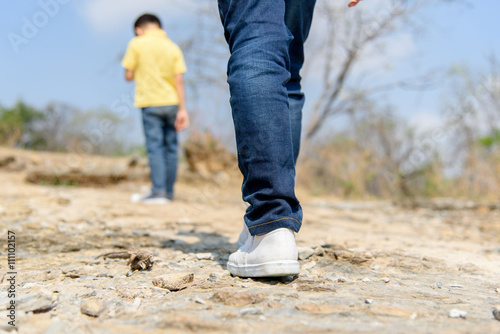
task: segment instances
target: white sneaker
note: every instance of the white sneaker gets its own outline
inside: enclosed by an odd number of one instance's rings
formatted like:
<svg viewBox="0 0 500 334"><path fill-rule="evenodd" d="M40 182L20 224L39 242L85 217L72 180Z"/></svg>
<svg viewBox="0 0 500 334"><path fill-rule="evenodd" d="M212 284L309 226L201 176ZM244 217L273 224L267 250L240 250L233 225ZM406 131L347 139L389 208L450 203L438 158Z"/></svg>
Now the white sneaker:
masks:
<svg viewBox="0 0 500 334"><path fill-rule="evenodd" d="M286 228L280 228L265 234L254 236L249 235L245 243L234 253L230 255L227 267L231 274L242 277L259 277L290 276L300 274L300 266L298 260L298 253L293 230Z"/></svg>
<svg viewBox="0 0 500 334"><path fill-rule="evenodd" d="M238 248L242 247L243 246L250 235L250 233L248 227L244 222L243 224L243 228L239 236L237 243Z"/></svg>

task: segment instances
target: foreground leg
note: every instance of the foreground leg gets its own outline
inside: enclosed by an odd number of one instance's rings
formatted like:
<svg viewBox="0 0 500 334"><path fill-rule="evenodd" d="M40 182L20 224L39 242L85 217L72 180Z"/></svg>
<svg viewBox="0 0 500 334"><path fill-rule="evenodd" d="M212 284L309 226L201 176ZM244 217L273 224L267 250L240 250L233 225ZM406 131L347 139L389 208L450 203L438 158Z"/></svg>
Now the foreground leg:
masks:
<svg viewBox="0 0 500 334"><path fill-rule="evenodd" d="M295 174L288 97L285 83L290 77L288 69L289 65L288 46L292 37L284 22L285 8L285 0L219 0L219 8L231 54L228 66L228 82L230 87L232 112L235 128L239 166L244 178L242 187L243 199L250 204L245 216L245 222L252 236L242 248L229 259L228 268L233 274L245 276L290 275L298 273L299 268L293 231L299 232L302 219L302 210L294 192ZM253 265L256 269L250 270Z"/></svg>
<svg viewBox="0 0 500 334"><path fill-rule="evenodd" d="M284 83L289 79L289 68L288 45L292 37L284 23L284 0L220 0L219 4L226 35L231 52L228 68L228 82L230 87L232 111L237 143L239 166L244 178L242 187L243 199L250 204L245 217L245 221L252 235L264 233L283 227L291 228L298 232L302 218L302 211L294 192L295 174L287 91Z"/></svg>

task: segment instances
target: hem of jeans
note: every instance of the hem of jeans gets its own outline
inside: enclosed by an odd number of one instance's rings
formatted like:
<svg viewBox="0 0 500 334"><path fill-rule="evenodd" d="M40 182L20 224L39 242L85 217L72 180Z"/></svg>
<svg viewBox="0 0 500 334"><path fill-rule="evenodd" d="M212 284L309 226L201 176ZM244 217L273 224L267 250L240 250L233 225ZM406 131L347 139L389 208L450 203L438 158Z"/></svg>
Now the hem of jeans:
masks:
<svg viewBox="0 0 500 334"><path fill-rule="evenodd" d="M274 220L248 227L251 235L255 235L265 233L267 233L279 228L292 228L297 233L300 229L302 224L296 219L292 217L285 217ZM292 221L292 224L289 222Z"/></svg>

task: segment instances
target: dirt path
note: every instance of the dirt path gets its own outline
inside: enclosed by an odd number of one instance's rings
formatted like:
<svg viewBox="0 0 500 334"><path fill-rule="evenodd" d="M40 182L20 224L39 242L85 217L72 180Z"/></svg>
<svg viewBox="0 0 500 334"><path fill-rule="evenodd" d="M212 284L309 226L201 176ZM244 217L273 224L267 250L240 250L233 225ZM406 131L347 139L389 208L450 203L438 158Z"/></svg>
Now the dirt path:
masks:
<svg viewBox="0 0 500 334"><path fill-rule="evenodd" d="M2 238L0 331L11 330L4 305L9 303L7 292L7 230L14 231L16 238L16 322L18 333L163 333L167 332L298 333L500 333L500 322L494 319L491 309L500 302L500 215L498 211L479 210L467 211L404 210L385 202L342 202L302 195L305 217L303 230L296 237L301 248L301 275L294 279L244 279L231 277L225 269L225 262L232 251L242 224L241 218L246 206L240 201L238 182L229 182L225 186L179 183L178 200L165 206L148 206L129 203L130 196L140 185L131 183L103 189L37 186L25 183L22 173L0 172L0 227ZM133 247L151 251L155 262L152 270L128 274L127 260L95 258L102 253L129 249ZM194 279L177 292L153 286L154 279L181 277L194 273ZM449 313L454 309L468 313L465 318L450 318Z"/></svg>

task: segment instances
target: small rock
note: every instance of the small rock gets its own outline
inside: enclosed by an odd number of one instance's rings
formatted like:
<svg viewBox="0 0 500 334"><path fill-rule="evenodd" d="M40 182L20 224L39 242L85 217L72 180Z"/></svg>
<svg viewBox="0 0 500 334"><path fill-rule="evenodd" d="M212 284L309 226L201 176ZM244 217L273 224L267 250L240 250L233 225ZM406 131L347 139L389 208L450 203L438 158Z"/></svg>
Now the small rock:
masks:
<svg viewBox="0 0 500 334"><path fill-rule="evenodd" d="M493 310L492 312L495 319L500 321L500 305L496 305Z"/></svg>
<svg viewBox="0 0 500 334"><path fill-rule="evenodd" d="M382 269L382 266L378 265L375 265L375 264L371 266L371 269L374 270L378 270Z"/></svg>
<svg viewBox="0 0 500 334"><path fill-rule="evenodd" d="M389 278L385 277L386 278L382 278L382 281L385 283L389 283L391 280Z"/></svg>
<svg viewBox="0 0 500 334"><path fill-rule="evenodd" d="M301 266L302 269L307 270L311 269L317 265L316 261L312 261L308 262Z"/></svg>
<svg viewBox="0 0 500 334"><path fill-rule="evenodd" d="M299 260L304 260L310 257L314 254L315 251L312 248L308 247L298 247L298 256Z"/></svg>
<svg viewBox="0 0 500 334"><path fill-rule="evenodd" d="M466 311L462 311L457 309L452 309L449 313L448 317L449 316L451 318L461 318L465 319L466 318L468 313Z"/></svg>
<svg viewBox="0 0 500 334"><path fill-rule="evenodd" d="M212 254L210 253L197 253L196 256L197 259L200 260L208 260L212 259Z"/></svg>
<svg viewBox="0 0 500 334"><path fill-rule="evenodd" d="M19 309L25 311L26 313L30 312L37 313L42 313L50 311L56 304L53 300L51 295L42 293L42 294L33 295L29 295L25 298L21 299L19 302Z"/></svg>
<svg viewBox="0 0 500 334"><path fill-rule="evenodd" d="M224 278L222 277L226 274L223 272L212 272L214 273L210 273L209 277L213 279L219 279Z"/></svg>
<svg viewBox="0 0 500 334"><path fill-rule="evenodd" d="M166 289L161 288L153 286L152 288L151 286L151 290L156 293L159 293L166 294L170 293L170 291Z"/></svg>
<svg viewBox="0 0 500 334"><path fill-rule="evenodd" d="M325 251L323 247L319 246L314 249L314 255L320 256L324 256L325 255Z"/></svg>
<svg viewBox="0 0 500 334"><path fill-rule="evenodd" d="M272 309L279 309L283 307L284 306L281 302L274 300L272 300L268 302L268 307Z"/></svg>
<svg viewBox="0 0 500 334"><path fill-rule="evenodd" d="M200 297L196 297L194 301L196 303L204 305L208 303L207 302L201 298Z"/></svg>
<svg viewBox="0 0 500 334"><path fill-rule="evenodd" d="M365 299L364 303L365 301L365 304L372 304L373 302L373 300L371 299Z"/></svg>
<svg viewBox="0 0 500 334"><path fill-rule="evenodd" d="M133 304L132 305L136 308L138 309L140 307L141 303L142 302L140 298L136 297L134 300Z"/></svg>
<svg viewBox="0 0 500 334"><path fill-rule="evenodd" d="M412 313L412 315L410 317L411 320L415 320L418 316L418 314L416 313Z"/></svg>
<svg viewBox="0 0 500 334"><path fill-rule="evenodd" d="M500 288L496 288L498 289L494 290L498 293L500 293Z"/></svg>
<svg viewBox="0 0 500 334"><path fill-rule="evenodd" d="M242 315L261 315L262 313L263 312L259 309L254 307L252 308L246 308L241 310L240 313Z"/></svg>
<svg viewBox="0 0 500 334"><path fill-rule="evenodd" d="M371 282L371 279L369 278L363 278L362 281L366 283L369 282Z"/></svg>
<svg viewBox="0 0 500 334"><path fill-rule="evenodd" d="M81 313L92 317L97 317L101 315L104 311L106 309L106 305L102 300L96 299L89 299L82 304L80 309Z"/></svg>
<svg viewBox="0 0 500 334"><path fill-rule="evenodd" d="M167 289L170 291L178 291L187 288L187 284L193 282L194 278L194 273L189 274L175 275L171 275L157 278L152 281L153 285L160 288Z"/></svg>
<svg viewBox="0 0 500 334"><path fill-rule="evenodd" d="M211 299L212 300L218 303L221 303L230 306L240 307L257 303L262 301L263 299L261 296L254 293L242 292L235 292L232 290L222 290L215 292Z"/></svg>
<svg viewBox="0 0 500 334"><path fill-rule="evenodd" d="M438 282L437 282L433 284L432 287L433 288L441 289L442 288L442 284Z"/></svg>
<svg viewBox="0 0 500 334"><path fill-rule="evenodd" d="M337 282L342 283L346 283L347 281L347 279L342 277L341 277L337 279Z"/></svg>
<svg viewBox="0 0 500 334"><path fill-rule="evenodd" d="M118 233L114 231L110 230L105 230L104 233L105 236L108 237L117 237L118 235Z"/></svg>
<svg viewBox="0 0 500 334"><path fill-rule="evenodd" d="M146 236L146 237L150 236L150 233L148 231L136 230L132 230L132 234L134 235L141 236Z"/></svg>
<svg viewBox="0 0 500 334"><path fill-rule="evenodd" d="M297 276L283 276L279 278L279 281L283 284L288 284L292 282L296 279Z"/></svg>

